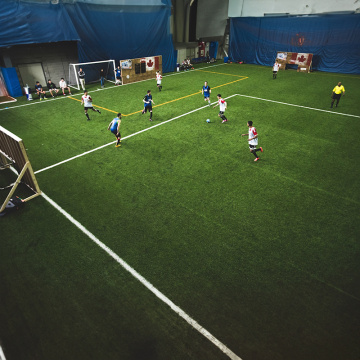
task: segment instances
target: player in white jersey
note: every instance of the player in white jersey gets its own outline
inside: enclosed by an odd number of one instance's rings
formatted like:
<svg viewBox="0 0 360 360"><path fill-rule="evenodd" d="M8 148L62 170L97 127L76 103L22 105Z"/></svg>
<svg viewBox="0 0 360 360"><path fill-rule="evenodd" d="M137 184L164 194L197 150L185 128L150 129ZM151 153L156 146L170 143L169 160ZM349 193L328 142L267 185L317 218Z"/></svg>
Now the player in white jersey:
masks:
<svg viewBox="0 0 360 360"><path fill-rule="evenodd" d="M221 94L219 94L217 95L218 101L215 106L212 107L215 108L217 106L221 107L220 108L220 110L218 116L222 119L222 123L224 123L228 121L224 114L227 107L227 102L223 99L221 98Z"/></svg>
<svg viewBox="0 0 360 360"><path fill-rule="evenodd" d="M259 158L257 154L257 151L259 151L263 152L263 148L261 147L258 149L256 149L256 148L258 144L258 134L255 127L253 127L253 123L252 121L248 121L247 123L248 129L249 127L248 134L242 134L241 136L246 136L248 135L248 140L250 152L254 154L255 158L254 160L255 162L259 160Z"/></svg>
<svg viewBox="0 0 360 360"><path fill-rule="evenodd" d="M159 89L160 92L162 89L162 84L161 86L162 80L162 76L158 70L156 73L157 86Z"/></svg>
<svg viewBox="0 0 360 360"><path fill-rule="evenodd" d="M282 65L278 63L277 60L276 60L273 66L273 79L276 79L277 75L277 73L279 69L281 66Z"/></svg>
<svg viewBox="0 0 360 360"><path fill-rule="evenodd" d="M84 94L81 99L81 105L85 104L84 105L84 108L85 114L87 118L87 120L90 120L88 113L89 108L90 109L101 114L101 112L93 107L92 103L92 99L90 95L89 96L87 91L84 91Z"/></svg>
<svg viewBox="0 0 360 360"><path fill-rule="evenodd" d="M64 96L65 96L65 89L67 89L70 96L71 94L70 88L67 85L66 80L65 82L64 78L60 78L62 79L59 82L59 86L61 89Z"/></svg>

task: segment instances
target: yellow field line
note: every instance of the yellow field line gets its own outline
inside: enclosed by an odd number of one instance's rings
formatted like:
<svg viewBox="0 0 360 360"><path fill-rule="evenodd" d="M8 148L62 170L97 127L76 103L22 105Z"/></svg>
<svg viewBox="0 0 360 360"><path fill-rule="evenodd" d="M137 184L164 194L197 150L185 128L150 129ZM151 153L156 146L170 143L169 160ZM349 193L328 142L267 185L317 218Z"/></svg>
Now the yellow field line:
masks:
<svg viewBox="0 0 360 360"><path fill-rule="evenodd" d="M153 107L157 107L165 105L183 99L196 95L200 94L201 92L202 91L198 91L198 92L188 95L172 100L166 102L158 105L153 106ZM241 79L240 79L230 82L220 85L211 88L214 89L224 86L240 81L247 79L249 77L245 77ZM123 116L128 116L136 114L142 112L142 110L141 110L128 114L123 114Z"/></svg>
<svg viewBox="0 0 360 360"><path fill-rule="evenodd" d="M232 76L241 77L245 77L241 75L231 74L218 72L203 70L196 70L198 71L211 73L225 75Z"/></svg>
<svg viewBox="0 0 360 360"><path fill-rule="evenodd" d="M104 110L117 114L118 112L119 111L115 111L102 107L97 105L93 105L94 107L103 109ZM74 98L70 96L67 97L74 100L75 100L79 102L81 102L81 100ZM124 116L126 116L125 114Z"/></svg>
<svg viewBox="0 0 360 360"><path fill-rule="evenodd" d="M157 107L161 106L174 102L187 98L192 96L197 95L201 93L201 91L198 91L198 92L188 95L172 100L168 101L158 105L154 105L153 107ZM224 84L213 87L211 88L214 89L221 87L240 81L247 79L248 77L241 76L243 77L242 79L238 79ZM118 112L102 107L95 105L94 104L95 107L100 108L113 113L117 114ZM142 110L141 110L128 114L122 114L122 116L130 116L142 112ZM70 98L79 102L81 102L81 100L68 96L68 98ZM239 76L237 75L232 75L235 76ZM224 75L228 75L230 74L226 74ZM217 74L222 74L220 73L219 73Z"/></svg>

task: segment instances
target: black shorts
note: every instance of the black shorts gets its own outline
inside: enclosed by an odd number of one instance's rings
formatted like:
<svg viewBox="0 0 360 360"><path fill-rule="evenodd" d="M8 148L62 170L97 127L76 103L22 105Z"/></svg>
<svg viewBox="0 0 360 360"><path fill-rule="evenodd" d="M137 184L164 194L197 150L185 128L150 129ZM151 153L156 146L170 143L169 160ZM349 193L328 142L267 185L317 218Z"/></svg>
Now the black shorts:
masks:
<svg viewBox="0 0 360 360"><path fill-rule="evenodd" d="M94 110L94 108L92 107L84 107L84 110L89 110L90 109Z"/></svg>
<svg viewBox="0 0 360 360"><path fill-rule="evenodd" d="M223 110L222 112L221 110L218 115L221 116L225 115L224 114Z"/></svg>
<svg viewBox="0 0 360 360"><path fill-rule="evenodd" d="M339 94L335 94L335 92L332 96L332 99L336 100L334 99L340 99L341 95L341 93Z"/></svg>
<svg viewBox="0 0 360 360"><path fill-rule="evenodd" d="M116 137L118 133L119 135L120 139L121 137L121 133L119 133L121 132L117 133L117 129L116 129L112 131L111 131Z"/></svg>
<svg viewBox="0 0 360 360"><path fill-rule="evenodd" d="M253 145L249 144L249 149L252 150L256 149L257 145Z"/></svg>
<svg viewBox="0 0 360 360"><path fill-rule="evenodd" d="M152 111L152 107L150 104L149 106L145 106L144 108L144 112L145 114L148 110L149 112Z"/></svg>

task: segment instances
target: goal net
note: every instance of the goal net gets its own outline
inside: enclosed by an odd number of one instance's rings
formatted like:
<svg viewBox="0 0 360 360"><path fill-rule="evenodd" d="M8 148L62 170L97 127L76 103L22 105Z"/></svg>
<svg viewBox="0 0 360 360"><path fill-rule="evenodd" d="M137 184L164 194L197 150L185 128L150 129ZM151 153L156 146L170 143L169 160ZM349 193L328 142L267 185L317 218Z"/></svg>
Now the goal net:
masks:
<svg viewBox="0 0 360 360"><path fill-rule="evenodd" d="M100 71L103 70L104 72L104 80L109 82L115 83L115 60L106 60L102 61L90 62L85 63L69 64L69 78L68 85L73 88L80 90L81 86L79 76L78 74L80 69L80 67L85 74L85 84L88 83L100 82Z"/></svg>
<svg viewBox="0 0 360 360"><path fill-rule="evenodd" d="M3 76L1 70L0 71L0 103L3 103L16 102L17 100L10 96L7 90Z"/></svg>
<svg viewBox="0 0 360 360"><path fill-rule="evenodd" d="M25 149L22 139L0 126L0 170L6 170L10 168L10 166L14 168L18 174L15 182L5 187L11 189L5 200L2 204L0 202L0 214L4 209L20 183L25 184L27 188L31 190L30 196L22 200L27 201L41 194L41 192L36 179Z"/></svg>

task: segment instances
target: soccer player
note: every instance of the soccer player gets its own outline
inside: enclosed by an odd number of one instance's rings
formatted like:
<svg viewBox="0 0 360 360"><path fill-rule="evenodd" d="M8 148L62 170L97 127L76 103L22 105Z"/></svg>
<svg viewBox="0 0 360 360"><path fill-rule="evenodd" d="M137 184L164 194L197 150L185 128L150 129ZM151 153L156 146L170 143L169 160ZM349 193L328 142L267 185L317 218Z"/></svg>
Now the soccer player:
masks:
<svg viewBox="0 0 360 360"><path fill-rule="evenodd" d="M276 60L273 66L273 79L276 79L277 75L277 73L279 69L281 66L282 65L278 63L277 60Z"/></svg>
<svg viewBox="0 0 360 360"><path fill-rule="evenodd" d="M211 91L210 87L207 82L208 81L205 81L204 86L202 88L202 93L204 96L204 101L207 101L209 106L211 106L210 97Z"/></svg>
<svg viewBox="0 0 360 360"><path fill-rule="evenodd" d="M35 88L36 92L39 96L40 102L41 100L46 98L45 93L46 93L43 89L41 83L40 85L39 81L36 81Z"/></svg>
<svg viewBox="0 0 360 360"><path fill-rule="evenodd" d="M64 78L61 78L60 83L59 81L59 86L61 89L64 96L65 96L65 89L69 90L68 91L68 94L71 95L72 95L71 92L70 88L67 85L66 80L65 82Z"/></svg>
<svg viewBox="0 0 360 360"><path fill-rule="evenodd" d="M83 68L80 68L78 74L81 86L83 91L85 90L85 72L81 69Z"/></svg>
<svg viewBox="0 0 360 360"><path fill-rule="evenodd" d="M92 104L92 99L90 95L88 95L88 93L85 89L84 94L81 99L81 105L84 104L84 108L85 114L87 118L88 122L90 120L89 113L88 115L88 110L91 109L91 110L99 113L100 114L101 114L100 110L94 108Z"/></svg>
<svg viewBox="0 0 360 360"><path fill-rule="evenodd" d="M334 105L335 100L337 100L337 102L335 106L337 107L339 103L342 94L344 97L345 93L345 89L341 82L339 82L334 88L332 92L331 99L332 97L331 108L333 108L333 103Z"/></svg>
<svg viewBox="0 0 360 360"><path fill-rule="evenodd" d="M221 94L219 94L217 95L218 101L214 107L212 108L214 108L219 105L220 109L218 116L222 119L222 123L224 123L228 121L224 114L227 107L227 102L223 99L221 98Z"/></svg>
<svg viewBox="0 0 360 360"><path fill-rule="evenodd" d="M152 107L153 103L155 105L152 99L151 90L148 90L146 95L145 95L143 99L144 105L144 109L142 110L142 114L145 114L148 110L150 113L150 117L149 121L152 121Z"/></svg>
<svg viewBox="0 0 360 360"><path fill-rule="evenodd" d="M108 127L108 131L109 129L115 136L117 140L115 147L120 147L121 145L121 139L120 128L121 120L122 116L121 113L118 113L116 118L113 119L110 123Z"/></svg>
<svg viewBox="0 0 360 360"><path fill-rule="evenodd" d="M100 78L101 84L101 88L105 88L104 87L105 74L103 69L101 69L100 72Z"/></svg>
<svg viewBox="0 0 360 360"><path fill-rule="evenodd" d="M117 66L117 69L115 71L115 76L116 78L115 85L121 85L121 71L120 66Z"/></svg>
<svg viewBox="0 0 360 360"><path fill-rule="evenodd" d="M162 84L161 86L162 80L162 76L158 70L156 73L157 86L159 89L160 92L162 89Z"/></svg>
<svg viewBox="0 0 360 360"><path fill-rule="evenodd" d="M47 85L47 87L49 91L51 96L54 97L55 97L53 93L54 92L56 96L59 90L57 89L55 84L49 79Z"/></svg>
<svg viewBox="0 0 360 360"><path fill-rule="evenodd" d="M258 144L258 134L255 127L253 127L253 123L252 121L248 121L247 123L248 129L249 127L248 134L242 134L241 136L246 136L248 135L248 140L250 152L254 154L255 158L254 160L255 162L259 160L261 160L260 159L257 154L257 151L259 151L263 152L263 148L261 147L258 149L256 149L256 148Z"/></svg>

